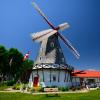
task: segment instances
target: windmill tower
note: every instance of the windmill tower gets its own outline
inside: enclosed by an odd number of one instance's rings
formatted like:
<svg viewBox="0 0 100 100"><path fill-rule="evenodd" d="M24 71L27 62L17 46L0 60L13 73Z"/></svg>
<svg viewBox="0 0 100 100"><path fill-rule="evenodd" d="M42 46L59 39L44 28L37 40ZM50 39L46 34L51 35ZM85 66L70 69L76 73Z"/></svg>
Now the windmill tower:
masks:
<svg viewBox="0 0 100 100"><path fill-rule="evenodd" d="M80 55L79 54L71 44L68 40L59 33L59 30L63 30L67 28L69 28L69 24L67 23L60 24L58 27L54 27L53 25L47 18L37 5L34 2L32 3L35 8L47 23L51 28L40 32L34 33L32 36L33 41L39 42L40 44L40 50L38 55L35 61L35 63L33 67L33 71L28 82L33 84L30 86L37 86L39 84L43 86L41 87L51 86L55 86L62 87L71 86L71 71L74 69L71 67L67 65L69 64L67 64L63 53L61 47L59 43L59 39L61 39L64 43L75 56L77 58L79 58Z"/></svg>

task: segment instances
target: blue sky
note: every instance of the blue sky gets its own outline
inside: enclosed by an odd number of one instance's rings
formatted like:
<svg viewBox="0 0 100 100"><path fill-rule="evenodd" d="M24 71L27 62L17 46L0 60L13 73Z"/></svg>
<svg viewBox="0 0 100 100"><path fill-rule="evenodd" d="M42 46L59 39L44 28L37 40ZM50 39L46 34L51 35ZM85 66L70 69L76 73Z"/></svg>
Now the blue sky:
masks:
<svg viewBox="0 0 100 100"><path fill-rule="evenodd" d="M72 65L77 69L95 69L100 70L100 0L34 0L40 7L52 23L56 26L64 22L68 22L70 24L70 28L61 32L61 34L69 39L70 41L79 52L81 56L79 60L76 59L70 52L63 43L64 42L60 41L64 54L68 63ZM24 54L29 50L31 50L31 53L30 58L34 60L38 52L39 48L39 44L32 41L30 34L39 31L50 28L36 11L32 6L31 2L33 1L31 0L0 0L0 45L4 45L8 49L12 47L16 48Z"/></svg>

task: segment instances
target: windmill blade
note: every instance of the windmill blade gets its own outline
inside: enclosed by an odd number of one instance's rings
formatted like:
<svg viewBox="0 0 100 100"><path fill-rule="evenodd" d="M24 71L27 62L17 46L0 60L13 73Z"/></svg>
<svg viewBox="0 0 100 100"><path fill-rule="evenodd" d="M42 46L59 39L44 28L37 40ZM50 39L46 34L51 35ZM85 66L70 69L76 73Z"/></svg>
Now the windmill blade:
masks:
<svg viewBox="0 0 100 100"><path fill-rule="evenodd" d="M32 34L32 38L34 42L36 40L39 41L49 37L50 36L58 32L56 31L58 30L49 29L47 30L41 31L34 34Z"/></svg>
<svg viewBox="0 0 100 100"><path fill-rule="evenodd" d="M61 34L57 32L58 35L63 41L66 45L71 51L75 56L78 60L80 56L76 49L74 48L67 38L65 39Z"/></svg>
<svg viewBox="0 0 100 100"><path fill-rule="evenodd" d="M43 18L49 25L52 29L56 29L55 28L53 25L47 18L38 6L35 2L32 2L32 4L34 7Z"/></svg>

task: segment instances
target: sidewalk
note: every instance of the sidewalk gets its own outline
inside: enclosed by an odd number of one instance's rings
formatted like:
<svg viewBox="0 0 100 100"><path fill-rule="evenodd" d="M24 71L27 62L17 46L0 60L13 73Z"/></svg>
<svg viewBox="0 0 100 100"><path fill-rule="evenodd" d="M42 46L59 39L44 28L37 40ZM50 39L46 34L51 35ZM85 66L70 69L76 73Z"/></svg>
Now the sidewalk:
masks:
<svg viewBox="0 0 100 100"><path fill-rule="evenodd" d="M86 93L90 91L85 89L83 90L70 91L62 92L63 91L55 92L33 92L33 93L25 91L16 90L12 90L8 89L4 91L0 91L1 92L14 92L12 93L16 92L25 93L36 95L43 94L63 94L67 93L65 94L70 93Z"/></svg>

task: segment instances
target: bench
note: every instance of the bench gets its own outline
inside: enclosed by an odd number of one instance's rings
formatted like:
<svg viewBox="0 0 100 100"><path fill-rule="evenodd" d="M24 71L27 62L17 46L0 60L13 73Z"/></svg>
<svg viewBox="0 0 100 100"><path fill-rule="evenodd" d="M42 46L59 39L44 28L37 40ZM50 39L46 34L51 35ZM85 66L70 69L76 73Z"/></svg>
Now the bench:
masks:
<svg viewBox="0 0 100 100"><path fill-rule="evenodd" d="M58 92L58 88L44 88L44 92L49 92L45 95L48 97L56 97L54 96L58 97L59 96L57 92ZM50 92L51 92L51 93L50 94Z"/></svg>
<svg viewBox="0 0 100 100"><path fill-rule="evenodd" d="M58 92L58 88L44 88L44 92Z"/></svg>

